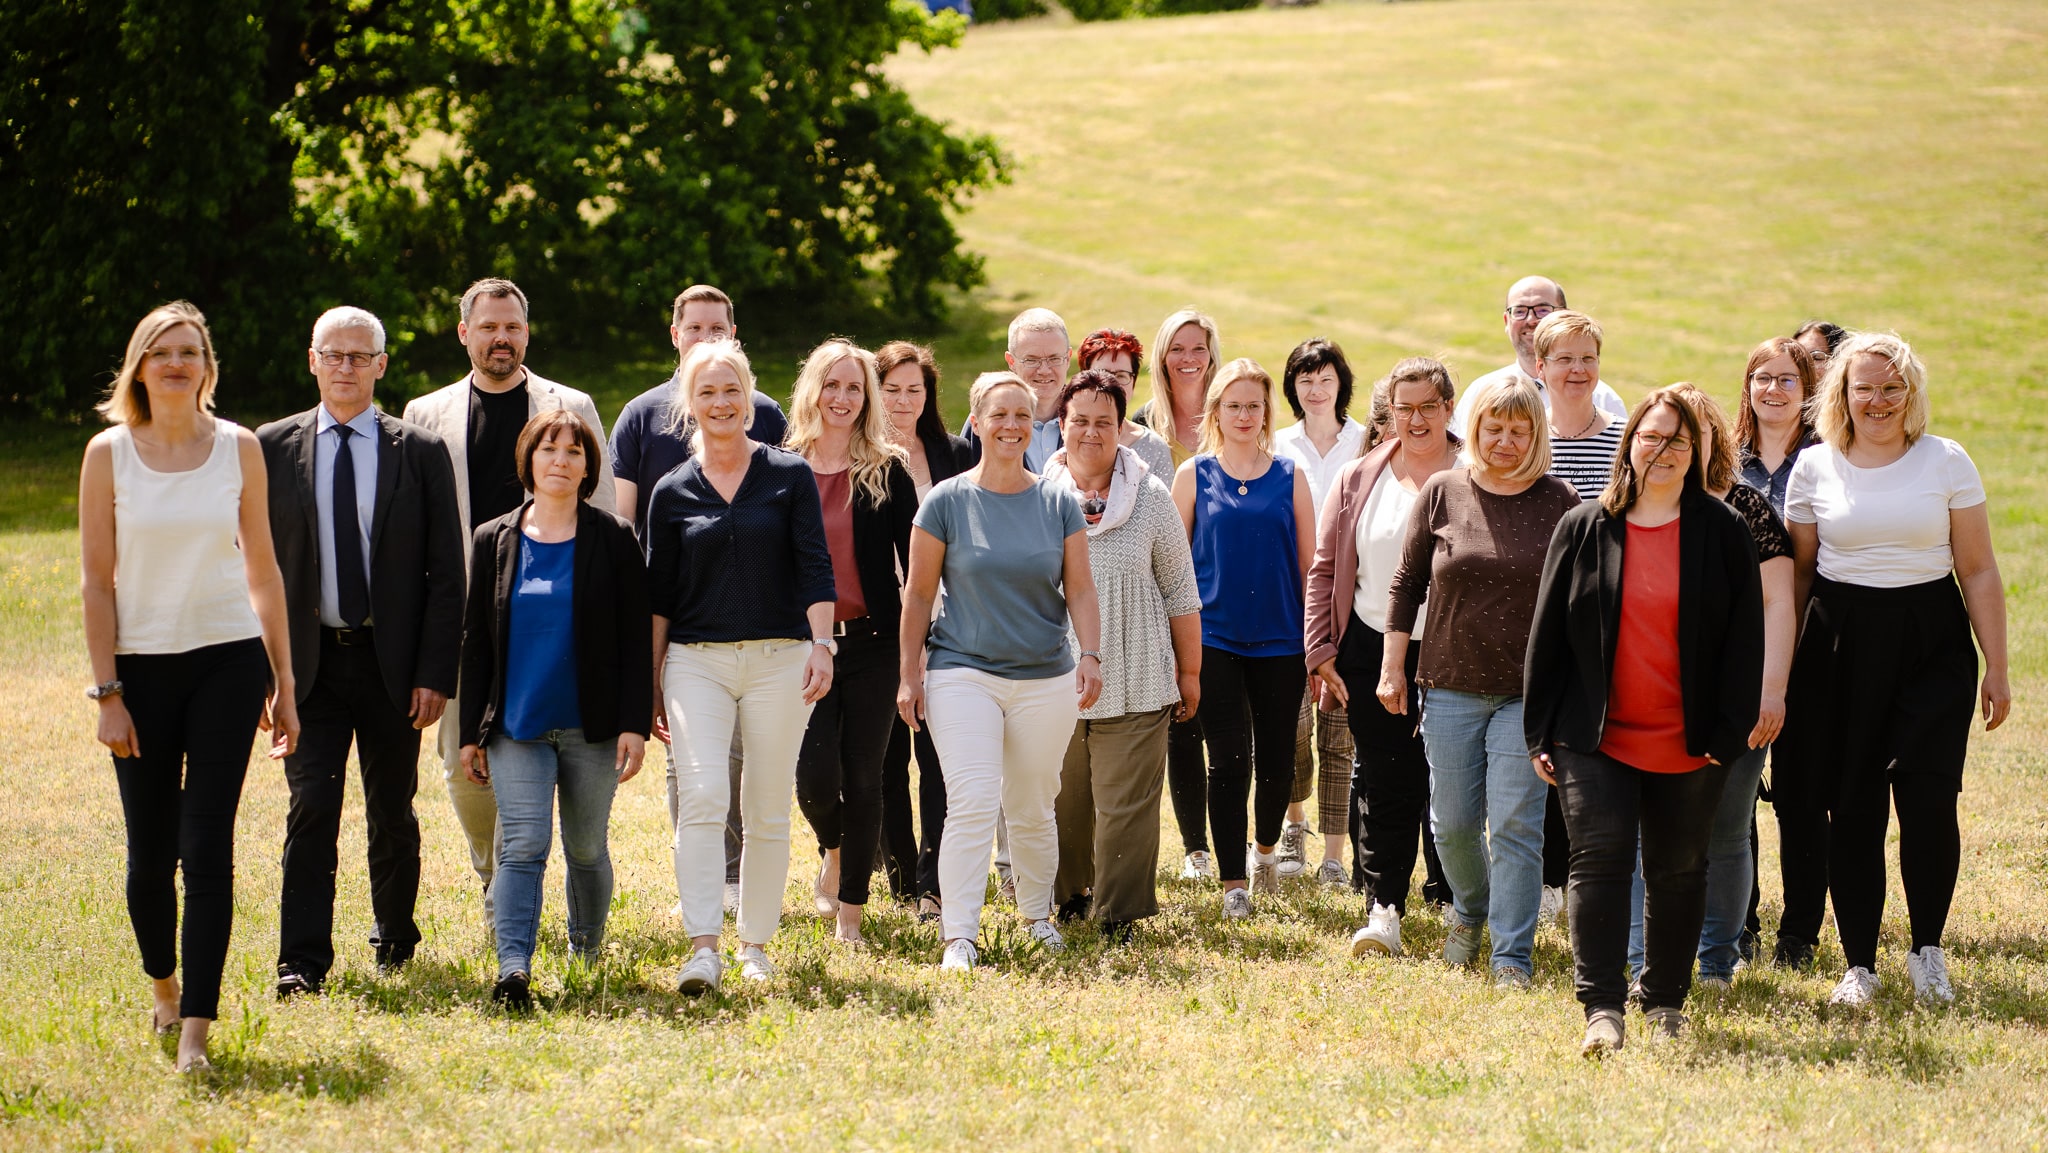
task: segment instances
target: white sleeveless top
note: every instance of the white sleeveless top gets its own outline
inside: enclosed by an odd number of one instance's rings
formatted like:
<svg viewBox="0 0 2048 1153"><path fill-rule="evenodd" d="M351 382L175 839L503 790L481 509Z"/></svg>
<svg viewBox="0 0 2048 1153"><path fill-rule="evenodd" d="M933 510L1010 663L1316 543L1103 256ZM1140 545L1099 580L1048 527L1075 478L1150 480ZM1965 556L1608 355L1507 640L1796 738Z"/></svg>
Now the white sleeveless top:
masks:
<svg viewBox="0 0 2048 1153"><path fill-rule="evenodd" d="M215 417L214 441L206 461L193 471L161 473L142 463L128 428L118 424L112 431L115 526L116 653L124 654L170 654L262 635L250 598L238 538L242 480L235 424Z"/></svg>

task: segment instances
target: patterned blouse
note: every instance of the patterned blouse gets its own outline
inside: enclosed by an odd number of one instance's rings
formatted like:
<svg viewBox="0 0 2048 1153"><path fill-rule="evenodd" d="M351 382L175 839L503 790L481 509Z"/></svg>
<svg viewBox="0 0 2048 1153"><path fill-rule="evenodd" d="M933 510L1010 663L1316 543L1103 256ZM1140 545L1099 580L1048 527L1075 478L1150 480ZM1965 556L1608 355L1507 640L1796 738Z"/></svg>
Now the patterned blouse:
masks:
<svg viewBox="0 0 2048 1153"><path fill-rule="evenodd" d="M1080 714L1083 719L1106 719L1167 708L1180 700L1168 618L1200 612L1201 606L1188 539L1167 487L1155 475L1147 477L1131 516L1124 523L1088 538L1092 575L1097 589L1101 627L1103 689L1096 705ZM1069 640L1078 653L1078 641L1069 629Z"/></svg>

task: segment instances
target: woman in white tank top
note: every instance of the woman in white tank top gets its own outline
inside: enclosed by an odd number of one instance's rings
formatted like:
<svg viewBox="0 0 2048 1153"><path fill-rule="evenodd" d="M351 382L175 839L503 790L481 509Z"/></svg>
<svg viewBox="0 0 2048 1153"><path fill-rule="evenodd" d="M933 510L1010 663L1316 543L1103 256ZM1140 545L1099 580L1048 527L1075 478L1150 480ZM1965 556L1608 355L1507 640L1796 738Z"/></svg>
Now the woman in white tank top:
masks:
<svg viewBox="0 0 2048 1153"><path fill-rule="evenodd" d="M207 1070L206 1037L217 1007L232 917L234 822L255 729L274 731L272 759L293 752L298 734L282 581L271 545L263 457L253 433L210 414L218 370L203 316L189 303L175 302L152 311L133 330L122 369L99 412L115 424L87 446L80 487L84 627L96 685L86 694L101 707L97 738L112 751L127 828L127 902L155 1000L151 1023L162 1034L182 1028L176 1061L179 1072ZM181 941L176 881L182 868L185 894ZM186 981L181 991L176 975L181 942Z"/></svg>

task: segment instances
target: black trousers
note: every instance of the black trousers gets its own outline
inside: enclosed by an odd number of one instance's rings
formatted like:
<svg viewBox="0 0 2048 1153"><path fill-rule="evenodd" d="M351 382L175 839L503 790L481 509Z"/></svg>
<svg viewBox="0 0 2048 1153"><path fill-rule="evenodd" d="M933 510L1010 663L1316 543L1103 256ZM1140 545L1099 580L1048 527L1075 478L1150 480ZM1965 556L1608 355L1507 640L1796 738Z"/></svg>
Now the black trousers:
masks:
<svg viewBox="0 0 2048 1153"><path fill-rule="evenodd" d="M335 952L332 936L338 855L337 844L345 793L345 763L352 743L357 751L364 795L373 924L370 941L381 959L408 959L421 936L414 919L421 872L419 828L414 810L421 733L390 699L371 643L342 644L323 628L318 675L299 707L301 734L297 752L284 760L285 775L291 796L285 831L278 973L295 972L319 985L333 965Z"/></svg>
<svg viewBox="0 0 2048 1153"><path fill-rule="evenodd" d="M1726 766L1710 765L1685 773L1646 773L1602 753L1582 754L1560 746L1553 751L1561 800L1573 840L1568 895L1570 932L1576 963L1577 997L1587 1011L1624 1008L1627 997L1626 969L1631 916L1630 904L1639 844L1645 884L1643 998L1645 1009L1681 1008L1689 990L1705 912L1707 851L1715 812L1727 775Z"/></svg>
<svg viewBox="0 0 2048 1153"><path fill-rule="evenodd" d="M1296 728L1307 675L1301 654L1266 657L1247 657L1204 645L1201 678L1202 698L1199 710L1208 752L1208 803L1220 880L1245 880L1245 857L1237 850L1243 839L1247 794L1251 794L1254 836L1258 843L1276 845L1281 833L1293 784Z"/></svg>
<svg viewBox="0 0 2048 1153"><path fill-rule="evenodd" d="M1208 850L1207 803L1209 784L1204 748L1203 714L1199 709L1197 715L1185 721L1169 722L1167 749L1167 777L1169 797L1182 838L1184 854Z"/></svg>
<svg viewBox="0 0 2048 1153"><path fill-rule="evenodd" d="M1830 821L1826 803L1818 788L1794 782L1800 774L1787 763L1797 757L1782 738L1771 750L1773 813L1778 826L1783 908L1778 931L1777 959L1785 963L1809 956L1820 935L1829 889Z"/></svg>
<svg viewBox="0 0 2048 1153"><path fill-rule="evenodd" d="M1428 826L1429 768L1418 727L1420 704L1415 679L1421 642L1410 642L1405 663L1411 697L1407 715L1389 713L1376 698L1384 636L1353 615L1346 627L1335 663L1350 700L1347 715L1355 749L1352 783L1351 827L1356 875L1373 902L1391 907L1404 916L1419 844L1425 861L1424 900L1448 903L1449 892Z"/></svg>
<svg viewBox="0 0 2048 1153"><path fill-rule="evenodd" d="M939 899L938 861L947 806L944 781L936 749L931 740L929 726L922 726L913 734L899 717L893 722L883 769L884 811L884 837L891 890L900 896ZM914 756L918 768L917 799L914 830L910 799L909 766Z"/></svg>
<svg viewBox="0 0 2048 1153"><path fill-rule="evenodd" d="M142 756L113 758L123 809L127 843L126 901L147 976L162 980L177 972L181 947L184 961L180 1013L184 1017L215 1019L233 916L234 833L239 801L269 678L269 664L261 641L253 638L171 654L122 654L115 661ZM177 880L183 872L184 914L181 932Z"/></svg>
<svg viewBox="0 0 2048 1153"><path fill-rule="evenodd" d="M1952 577L1903 588L1865 588L1821 578L1815 581L1788 694L1788 733L1780 742L1793 745L1829 817L1827 880L1833 892L1837 927L1848 966L1873 968L1886 891L1884 845L1894 799L1900 822L1900 870L1909 912L1913 949L1940 944L1959 871L1960 837L1956 811L1970 729L1976 712L1978 663L1964 601Z"/></svg>
<svg viewBox="0 0 2048 1153"><path fill-rule="evenodd" d="M1546 887L1561 887L1568 882L1570 859L1570 837L1569 828L1564 818L1561 800L1557 787L1551 785L1546 793L1542 884Z"/></svg>
<svg viewBox="0 0 2048 1153"><path fill-rule="evenodd" d="M882 766L896 709L899 643L894 631L841 637L831 689L813 708L798 757L795 782L798 804L815 832L821 850L840 850L839 901L864 906L869 899L872 868L882 830Z"/></svg>

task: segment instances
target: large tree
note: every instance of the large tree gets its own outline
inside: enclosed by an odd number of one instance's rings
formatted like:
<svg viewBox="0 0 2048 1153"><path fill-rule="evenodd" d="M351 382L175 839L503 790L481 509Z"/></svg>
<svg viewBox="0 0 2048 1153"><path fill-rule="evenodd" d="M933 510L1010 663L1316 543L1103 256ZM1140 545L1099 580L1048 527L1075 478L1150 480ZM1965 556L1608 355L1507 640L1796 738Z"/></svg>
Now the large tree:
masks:
<svg viewBox="0 0 2048 1153"><path fill-rule="evenodd" d="M48 411L75 410L102 385L134 318L162 299L185 295L209 311L238 392L253 399L296 382L288 367L315 309L348 299L384 314L397 346L451 328L461 287L481 274L513 275L546 308L550 329L598 339L622 327L644 329L678 288L697 279L823 313L878 306L903 316L934 316L942 287L971 285L980 274L949 219L974 188L1003 178L1003 159L988 138L956 135L917 112L881 69L898 47L941 48L961 34L957 17L929 17L915 0L216 0L0 0L0 305L22 335L0 351L0 396Z"/></svg>

